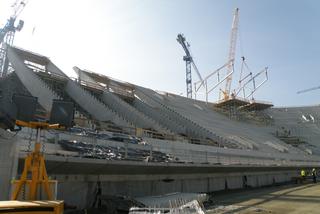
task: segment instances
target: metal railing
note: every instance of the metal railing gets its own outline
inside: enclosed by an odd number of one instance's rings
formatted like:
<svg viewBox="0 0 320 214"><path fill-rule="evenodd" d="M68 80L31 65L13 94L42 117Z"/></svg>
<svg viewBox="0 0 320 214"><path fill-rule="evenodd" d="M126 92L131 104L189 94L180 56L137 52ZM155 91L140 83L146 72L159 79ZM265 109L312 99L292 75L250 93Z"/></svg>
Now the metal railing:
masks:
<svg viewBox="0 0 320 214"><path fill-rule="evenodd" d="M247 151L232 149L227 149L212 147L212 149L208 149L210 146L203 147L199 145L193 145L194 147L198 147L199 151L193 148L189 148L187 142L184 149L181 142L169 142L167 146L156 145L155 143L144 142L144 144L135 144L128 142L123 142L108 140L104 140L65 133L56 133L55 136L46 136L47 140L54 137L55 141L64 139L65 140L73 140L85 142L95 145L110 146L116 147L122 150L126 155L130 151L134 150L139 151L143 151L149 157L142 161L149 162L153 162L153 156L155 152L161 152L165 155L172 157L163 161L168 163L185 164L217 165L230 165L235 166L239 165L254 166L320 166L320 157L317 156L297 154L267 153L251 151ZM57 144L47 143L46 149L45 153L52 154L57 154L67 156L74 156L74 153L70 152L69 153L62 150ZM29 134L20 135L20 137L25 140L20 144L20 151L26 151L30 140ZM173 147L174 143L180 144L180 147ZM125 156L122 160L128 160ZM77 155L77 157L81 157L81 155ZM131 158L130 160L135 160Z"/></svg>

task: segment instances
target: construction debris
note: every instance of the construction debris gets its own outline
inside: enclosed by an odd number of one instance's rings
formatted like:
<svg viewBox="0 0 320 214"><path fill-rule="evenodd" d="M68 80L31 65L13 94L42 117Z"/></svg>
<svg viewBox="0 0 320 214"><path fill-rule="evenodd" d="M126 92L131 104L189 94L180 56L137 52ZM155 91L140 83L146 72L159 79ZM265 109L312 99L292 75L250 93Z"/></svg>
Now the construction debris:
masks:
<svg viewBox="0 0 320 214"><path fill-rule="evenodd" d="M63 149L69 151L78 152L79 157L88 158L102 159L111 160L127 160L136 161L159 162L176 162L180 159L172 157L172 155L161 152L149 150L142 150L129 148L121 146L121 144L117 147L101 145L93 144L85 142L75 141L61 140L58 142Z"/></svg>
<svg viewBox="0 0 320 214"><path fill-rule="evenodd" d="M143 208L134 207L130 209L130 214L159 214L157 213L182 214L204 214L203 207L203 202L209 199L208 198L207 194L194 193L171 193L166 195L154 196L149 196L134 198L138 201L147 206Z"/></svg>
<svg viewBox="0 0 320 214"><path fill-rule="evenodd" d="M180 205L182 206L167 208L131 208L129 214L164 214L162 213L171 214L205 214L200 204L197 200L193 200L193 201Z"/></svg>

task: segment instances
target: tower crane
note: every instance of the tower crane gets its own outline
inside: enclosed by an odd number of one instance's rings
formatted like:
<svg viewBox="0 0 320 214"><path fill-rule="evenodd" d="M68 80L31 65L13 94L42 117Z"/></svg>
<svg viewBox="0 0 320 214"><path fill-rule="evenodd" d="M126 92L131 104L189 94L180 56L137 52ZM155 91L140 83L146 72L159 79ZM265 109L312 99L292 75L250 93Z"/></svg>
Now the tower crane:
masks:
<svg viewBox="0 0 320 214"><path fill-rule="evenodd" d="M315 90L320 89L320 86L316 86L318 87L314 87L302 90L297 92L297 94L299 94L311 91Z"/></svg>
<svg viewBox="0 0 320 214"><path fill-rule="evenodd" d="M238 27L239 17L239 8L236 8L234 14L232 26L230 41L229 54L228 60L229 58L229 63L227 67L227 75L225 89L223 90L221 90L223 96L223 100L226 100L230 98L230 93L232 80L232 76L231 74L233 71L234 63L235 59L235 55L237 38Z"/></svg>
<svg viewBox="0 0 320 214"><path fill-rule="evenodd" d="M8 69L9 63L6 56L6 49L5 45L12 45L16 31L21 31L24 25L24 21L23 20L19 20L18 24L16 26L16 20L17 18L21 13L26 5L28 1L29 0L16 0L12 6L13 8L13 13L7 21L4 27L0 29L0 77L6 75Z"/></svg>
<svg viewBox="0 0 320 214"><path fill-rule="evenodd" d="M178 43L181 45L184 50L186 55L183 58L183 59L186 63L186 80L187 92L187 96L188 98L192 98L192 80L191 69L191 65L196 72L201 82L202 83L203 83L203 79L195 63L191 54L190 47L190 45L186 40L183 34L178 34L177 39Z"/></svg>

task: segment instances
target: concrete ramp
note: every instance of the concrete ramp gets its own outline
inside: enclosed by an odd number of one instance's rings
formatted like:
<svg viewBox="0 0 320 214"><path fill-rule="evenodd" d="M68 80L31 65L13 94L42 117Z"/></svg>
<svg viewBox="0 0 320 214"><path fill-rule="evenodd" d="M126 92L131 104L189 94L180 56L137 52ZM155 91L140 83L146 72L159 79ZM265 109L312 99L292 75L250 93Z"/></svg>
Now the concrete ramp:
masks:
<svg viewBox="0 0 320 214"><path fill-rule="evenodd" d="M163 114L167 115L175 121L186 129L186 134L190 136L195 138L210 139L216 142L221 145L224 145L228 143L227 140L224 139L220 137L211 131L201 126L197 123L185 116L179 113L179 112L172 108L168 105L166 105L166 102L165 97L164 99L162 95L157 94L157 92L153 91L152 90L137 86L135 93L145 102L148 103L152 103L157 110Z"/></svg>
<svg viewBox="0 0 320 214"><path fill-rule="evenodd" d="M101 95L101 101L111 109L121 115L136 126L142 128L152 130L154 130L165 133L173 134L171 131L166 128L162 126L154 120L150 118L146 115L138 110L128 103L126 102L116 95L108 90L109 89L101 86L103 92ZM74 67L75 72L78 74L79 78L82 81L88 82L89 84L93 84L99 86L99 82L96 81L92 78L85 72L78 68L79 67Z"/></svg>
<svg viewBox="0 0 320 214"><path fill-rule="evenodd" d="M142 100L138 98L135 98L133 101L133 106L141 112L142 112L150 118L154 118L154 120L161 124L161 125L166 127L172 131L178 134L183 134L183 136L186 132L186 128L178 123L167 115L162 112L159 111L148 104L146 103Z"/></svg>
<svg viewBox="0 0 320 214"><path fill-rule="evenodd" d="M109 121L117 125L119 125L125 127L133 127L133 124L128 121L123 117L108 107L87 91L81 87L81 85L69 79L65 88L65 90L72 99L76 102L85 110L94 117L94 119L101 121Z"/></svg>
<svg viewBox="0 0 320 214"><path fill-rule="evenodd" d="M43 81L29 68L25 65L24 61L26 60L24 56L19 54L18 53L17 49L12 47L8 47L8 57L13 67L15 72L20 80L26 88L31 94L33 96L38 97L38 101L41 106L48 112L52 111L51 110L52 102L53 99L60 99L60 98L54 91L50 89L48 85Z"/></svg>
<svg viewBox="0 0 320 214"><path fill-rule="evenodd" d="M86 111L95 119L101 121L108 121L120 126L127 127L133 127L133 124L130 122L120 114L117 114L117 112L107 106L101 101L99 100L88 91L83 88L80 81L73 80L61 71L57 66L50 62L48 65L48 69L56 74L64 77L67 81L65 88L65 90L70 97L80 106Z"/></svg>
<svg viewBox="0 0 320 214"><path fill-rule="evenodd" d="M130 121L137 126L142 128L147 129L155 130L161 132L173 134L169 130L163 127L154 120L146 116L124 101L120 98L110 92L104 91L101 98L104 103L109 107L115 111L116 111L121 115L123 115L126 119Z"/></svg>
<svg viewBox="0 0 320 214"><path fill-rule="evenodd" d="M48 112L50 113L53 99L62 99L56 92L51 89L49 85L40 78L36 73L47 75L64 81L65 85L64 91L80 106L91 115L94 119L102 121L108 121L120 126L127 127L133 127L133 125L123 117L116 112L109 108L102 102L97 99L87 91L82 88L81 84L71 79L47 58L47 57L16 48L12 47L8 47L8 57L18 77L22 83L30 93L33 96L38 97L39 104Z"/></svg>

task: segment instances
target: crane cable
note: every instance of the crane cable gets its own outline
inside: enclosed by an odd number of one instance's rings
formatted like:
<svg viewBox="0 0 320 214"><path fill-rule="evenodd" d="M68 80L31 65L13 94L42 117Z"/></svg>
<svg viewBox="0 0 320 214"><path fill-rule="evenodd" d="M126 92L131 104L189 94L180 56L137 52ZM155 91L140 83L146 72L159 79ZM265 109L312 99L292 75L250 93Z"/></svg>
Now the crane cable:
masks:
<svg viewBox="0 0 320 214"><path fill-rule="evenodd" d="M243 45L244 47L243 43L241 31L240 22L238 24L238 28L239 42L239 46L241 54L242 57L246 56L244 55L244 51L243 48L244 50Z"/></svg>

